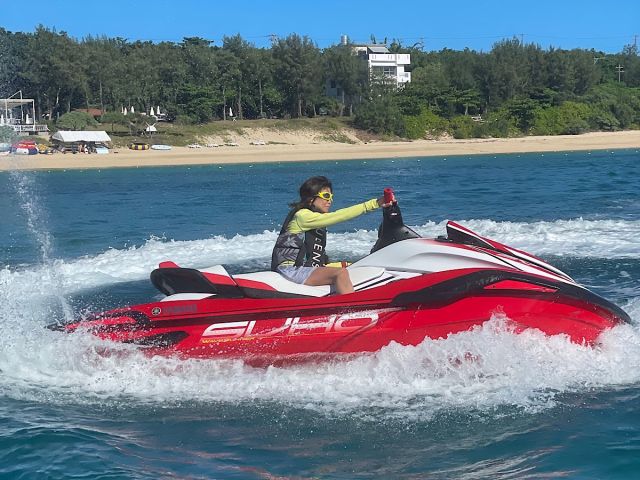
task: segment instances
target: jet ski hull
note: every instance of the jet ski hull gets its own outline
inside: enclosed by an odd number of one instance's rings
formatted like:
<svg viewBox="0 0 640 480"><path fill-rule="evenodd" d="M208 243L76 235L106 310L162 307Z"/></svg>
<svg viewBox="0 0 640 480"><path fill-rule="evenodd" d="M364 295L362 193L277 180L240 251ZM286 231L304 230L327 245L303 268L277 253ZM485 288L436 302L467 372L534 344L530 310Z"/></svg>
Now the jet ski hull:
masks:
<svg viewBox="0 0 640 480"><path fill-rule="evenodd" d="M346 295L337 296L278 298L210 298L149 303L107 312L54 328L67 331L86 330L105 340L135 344L150 354L173 355L183 358L244 358L259 364L276 363L283 360L305 360L377 351L393 342L403 345L417 345L427 338L440 339L481 325L496 316L501 316L515 333L534 328L548 335L565 335L575 343L594 344L602 331L629 320L627 314L613 304L580 286L510 269L461 269L419 275Z"/></svg>

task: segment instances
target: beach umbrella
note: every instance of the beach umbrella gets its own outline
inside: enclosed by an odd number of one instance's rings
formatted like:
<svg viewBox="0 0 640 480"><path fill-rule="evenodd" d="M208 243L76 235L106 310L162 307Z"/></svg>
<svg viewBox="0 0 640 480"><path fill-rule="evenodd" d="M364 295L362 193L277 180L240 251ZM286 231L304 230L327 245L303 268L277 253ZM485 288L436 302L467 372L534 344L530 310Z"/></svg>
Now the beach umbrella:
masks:
<svg viewBox="0 0 640 480"><path fill-rule="evenodd" d="M231 106L229 109L229 116L232 117L233 117L233 112Z"/></svg>
<svg viewBox="0 0 640 480"><path fill-rule="evenodd" d="M160 114L160 108L158 105L156 108L156 112L159 116Z"/></svg>
<svg viewBox="0 0 640 480"><path fill-rule="evenodd" d="M124 107L123 110L123 114L125 115L129 114L128 113L127 107Z"/></svg>
<svg viewBox="0 0 640 480"><path fill-rule="evenodd" d="M0 115L0 125L4 125L5 121L4 115Z"/></svg>
<svg viewBox="0 0 640 480"><path fill-rule="evenodd" d="M155 116L155 112L153 107L151 107L150 111L150 115L153 116Z"/></svg>
<svg viewBox="0 0 640 480"><path fill-rule="evenodd" d="M131 106L130 109L130 111L132 114L136 112L135 111L134 106Z"/></svg>
<svg viewBox="0 0 640 480"><path fill-rule="evenodd" d="M29 114L26 114L25 123L25 124L29 124L31 123L30 119L31 121Z"/></svg>

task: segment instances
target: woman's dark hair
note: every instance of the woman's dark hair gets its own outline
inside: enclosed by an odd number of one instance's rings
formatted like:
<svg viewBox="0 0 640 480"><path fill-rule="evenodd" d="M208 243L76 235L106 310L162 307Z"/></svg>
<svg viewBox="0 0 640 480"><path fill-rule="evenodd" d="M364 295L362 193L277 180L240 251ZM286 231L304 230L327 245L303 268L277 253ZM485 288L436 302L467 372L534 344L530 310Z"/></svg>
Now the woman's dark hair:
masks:
<svg viewBox="0 0 640 480"><path fill-rule="evenodd" d="M291 203L290 207L298 210L302 208L307 208L313 200L317 194L325 188L328 188L331 192L333 191L331 182L326 176L315 176L308 179L301 185L299 190L300 198L298 202Z"/></svg>

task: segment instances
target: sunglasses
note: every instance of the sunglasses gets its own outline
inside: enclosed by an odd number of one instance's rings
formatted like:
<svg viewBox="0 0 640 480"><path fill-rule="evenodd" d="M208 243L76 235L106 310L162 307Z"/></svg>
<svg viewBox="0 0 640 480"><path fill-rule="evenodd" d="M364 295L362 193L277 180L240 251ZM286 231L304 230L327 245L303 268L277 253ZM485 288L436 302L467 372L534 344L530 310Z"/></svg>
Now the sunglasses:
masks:
<svg viewBox="0 0 640 480"><path fill-rule="evenodd" d="M324 200L328 201L332 201L333 199L333 193L329 192L319 192L316 196Z"/></svg>

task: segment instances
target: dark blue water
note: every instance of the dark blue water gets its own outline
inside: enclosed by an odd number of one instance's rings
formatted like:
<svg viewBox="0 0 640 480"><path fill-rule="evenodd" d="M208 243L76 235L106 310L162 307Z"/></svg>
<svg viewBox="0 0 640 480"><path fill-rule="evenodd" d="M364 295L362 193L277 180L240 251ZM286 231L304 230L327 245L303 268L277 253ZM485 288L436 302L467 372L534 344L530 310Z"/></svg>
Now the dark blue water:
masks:
<svg viewBox="0 0 640 480"><path fill-rule="evenodd" d="M0 173L0 478L345 478L634 478L640 466L640 287L640 244L640 152L623 151L193 167ZM456 220L489 237L539 255L626 309L636 323L607 332L598 348L573 345L561 337L546 338L535 332L512 336L499 321L480 330L412 347L391 346L376 354L341 363L282 368L256 369L235 361L180 362L172 359L149 359L128 348L105 359L96 340L82 335L68 336L46 330L44 325L77 313L145 301L157 295L147 280L149 271L161 260L172 259L186 266L224 265L234 273L266 268L277 230L303 179L320 173L333 179L337 208L378 196L384 187L395 186L406 223L428 236L443 234L445 219ZM334 256L352 260L366 254L374 241L380 214L373 213L330 229L329 247ZM470 353L482 359L478 362L457 361Z"/></svg>

